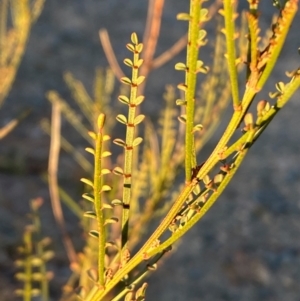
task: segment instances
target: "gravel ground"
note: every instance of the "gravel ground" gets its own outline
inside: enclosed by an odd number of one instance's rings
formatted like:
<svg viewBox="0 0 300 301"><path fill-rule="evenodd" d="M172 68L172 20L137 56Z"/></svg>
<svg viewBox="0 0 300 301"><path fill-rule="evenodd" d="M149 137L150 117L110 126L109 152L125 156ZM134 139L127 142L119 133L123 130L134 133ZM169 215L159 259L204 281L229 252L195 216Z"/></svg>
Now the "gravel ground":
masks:
<svg viewBox="0 0 300 301"><path fill-rule="evenodd" d="M299 112L299 91L274 121L254 147L234 180L220 200L198 225L190 231L172 255L150 280L147 300L166 301L188 300L215 301L235 300L244 301L260 300L269 301L300 301L300 184L299 153L300 149ZM28 200L38 196L44 197L46 203L41 213L46 234L54 237L54 247L57 255L52 265L56 275L51 287L52 300L57 300L57 288L68 277L68 269L51 212L47 187L40 178L40 174L46 170L49 140L39 127L40 118L50 117L50 107L44 96L49 89L56 89L66 98L71 99L61 77L63 72L69 69L91 89L95 66L108 66L98 39L98 30L103 27L108 28L116 54L121 61L127 54L125 46L133 30L142 35L148 1L130 0L124 5L122 0L47 0L42 15L33 29L25 55L12 90L0 114L1 126L26 107L31 107L33 112L16 131L2 141L0 148L0 301L13 300L12 291L17 286L12 276L15 271L12 262L15 257L15 248L20 242L22 229L26 223L25 215L29 211ZM155 118L165 84L181 82L180 74L174 72L174 62L181 59L177 58L150 76L146 91L147 101L142 109ZM184 23L175 21L176 13L188 10L186 1L166 0L163 28L157 52L158 54L173 44L185 31ZM294 69L300 62L297 49L300 45L299 25L300 17L298 13L277 68L267 90L273 91L275 82L285 80L284 71ZM66 159L63 163L65 171L61 177L66 183L77 183L81 172ZM77 222L73 215L67 212L68 231L73 238L77 236ZM270 1L263 1L262 10L266 9L262 21L262 26L268 23L274 11L271 7ZM67 136L80 147L85 147L70 130ZM217 141L215 137L206 147L205 155L211 150ZM79 191L73 191L74 197L78 197ZM223 131L222 125L217 134Z"/></svg>

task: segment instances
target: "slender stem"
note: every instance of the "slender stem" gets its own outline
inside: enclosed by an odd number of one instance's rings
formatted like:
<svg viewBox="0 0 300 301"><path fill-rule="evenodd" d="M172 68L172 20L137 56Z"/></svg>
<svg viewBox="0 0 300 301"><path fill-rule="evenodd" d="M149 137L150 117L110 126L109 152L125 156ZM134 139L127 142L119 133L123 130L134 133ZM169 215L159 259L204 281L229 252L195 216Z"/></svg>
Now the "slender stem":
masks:
<svg viewBox="0 0 300 301"><path fill-rule="evenodd" d="M34 202L39 203L37 202L41 202L37 199L33 200L31 205L33 213L33 217L32 217L35 235L33 239L35 246L35 250L36 254L39 258L43 259L44 247L42 242L41 229L41 223L38 211L39 206L34 205ZM47 275L46 261L42 260L41 264L38 269L39 269L39 271L42 275L43 276L40 282L41 298L42 301L48 301L49 299L49 285Z"/></svg>
<svg viewBox="0 0 300 301"><path fill-rule="evenodd" d="M228 64L228 68L230 79L232 92L233 104L234 107L238 107L240 104L239 97L238 80L236 64L236 60L235 39L235 20L236 16L234 10L234 5L232 0L224 0L224 9L225 27L224 31L226 38L226 45L227 51L226 56Z"/></svg>
<svg viewBox="0 0 300 301"><path fill-rule="evenodd" d="M53 214L61 232L63 239L63 243L67 253L68 258L70 262L77 262L77 257L72 241L69 236L66 229L64 217L59 192L58 177L58 173L59 155L61 146L60 142L61 132L61 107L60 102L54 101L52 106L51 129L51 135L49 155L48 170L48 180L50 197Z"/></svg>
<svg viewBox="0 0 300 301"><path fill-rule="evenodd" d="M194 124L195 99L196 81L196 75L198 55L199 47L198 43L199 27L201 7L201 0L195 0L191 1L190 10L190 18L188 36L188 42L186 63L186 77L185 81L186 89L185 93L186 107L186 125L185 148L185 167L186 183L191 182L192 168L196 166L195 150L194 141L194 136L193 132Z"/></svg>
<svg viewBox="0 0 300 301"><path fill-rule="evenodd" d="M132 190L132 178L133 156L133 144L135 132L134 120L136 115L136 103L138 85L134 84L137 80L138 76L138 68L132 67L132 82L130 94L129 106L127 122L126 131L126 144L124 156L124 174L123 195L123 199L122 222L122 249L127 246L128 242L129 221L130 205L131 196ZM139 53L134 51L133 60L133 66L136 66L139 59Z"/></svg>
<svg viewBox="0 0 300 301"><path fill-rule="evenodd" d="M40 272L43 276L43 280L42 278L40 286L41 290L41 295L42 301L48 301L49 299L49 283L47 277L47 273L46 262L45 264L44 260L39 269ZM38 247L37 251L39 256L42 256L43 252L43 247L40 242L39 244L38 242L37 249Z"/></svg>
<svg viewBox="0 0 300 301"><path fill-rule="evenodd" d="M159 68L168 62L172 59L183 50L184 46L185 48L187 44L187 34L185 34L177 40L170 48L157 57L158 58L153 59L152 66L151 64L152 69L157 69Z"/></svg>
<svg viewBox="0 0 300 301"><path fill-rule="evenodd" d="M105 114L100 114L98 121L98 131L96 140L96 144L94 158L95 159L94 164L95 168L94 173L94 203L97 220L99 234L98 249L98 282L100 287L104 287L105 281L105 277L104 273L105 269L105 251L106 233L104 223L104 216L102 208L103 207L102 190L103 183L101 171L102 169L102 163L101 156L102 158L103 134L103 127L105 119Z"/></svg>
<svg viewBox="0 0 300 301"><path fill-rule="evenodd" d="M24 239L25 257L26 255L24 271L25 272L24 291L23 300L26 301L31 301L32 281L32 267L31 263L32 257L32 234L31 230L26 230L24 235Z"/></svg>
<svg viewBox="0 0 300 301"><path fill-rule="evenodd" d="M154 56L160 32L161 22L163 9L165 0L149 0L149 4L148 6L146 26L143 39L143 43L145 47L142 57L144 59L144 63L140 70L140 74L144 76L148 75L152 67L153 58ZM140 93L142 93L143 89L142 90L140 86Z"/></svg>
<svg viewBox="0 0 300 301"><path fill-rule="evenodd" d="M151 66L152 69L156 69L162 66L172 59L173 58L185 48L187 43L187 34L185 34L179 38L171 47L154 59L153 60ZM217 12L222 2L222 0L215 0L214 4L210 4L208 16L209 15L211 19ZM206 23L205 21L202 25L202 28L205 27Z"/></svg>
<svg viewBox="0 0 300 301"><path fill-rule="evenodd" d="M106 29L100 29L99 31L99 35L100 41L102 45L105 55L109 63L109 65L112 70L114 74L119 80L123 77L125 76L117 60L115 53L111 44L110 39L108 33Z"/></svg>

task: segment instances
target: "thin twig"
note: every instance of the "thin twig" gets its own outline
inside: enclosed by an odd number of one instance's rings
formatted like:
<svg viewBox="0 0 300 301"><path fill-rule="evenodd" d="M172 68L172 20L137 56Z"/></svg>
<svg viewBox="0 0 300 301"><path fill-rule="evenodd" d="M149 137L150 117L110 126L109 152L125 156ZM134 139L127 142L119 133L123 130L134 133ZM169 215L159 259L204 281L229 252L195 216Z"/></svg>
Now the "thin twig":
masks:
<svg viewBox="0 0 300 301"><path fill-rule="evenodd" d="M13 119L7 124L1 128L0 129L0 140L4 138L7 135L14 129L15 129L18 124L25 118L28 116L31 110L29 109L28 109L23 112L17 117Z"/></svg>
<svg viewBox="0 0 300 301"><path fill-rule="evenodd" d="M69 259L71 263L77 262L77 256L72 242L66 230L64 218L60 200L59 196L59 192L57 176L58 164L59 160L60 142L61 116L60 103L56 102L53 102L52 109L51 136L49 156L48 170L49 186L50 197L52 206L53 213L56 221L61 231L63 238L63 242Z"/></svg>
<svg viewBox="0 0 300 301"><path fill-rule="evenodd" d="M111 44L110 39L108 33L106 29L100 29L99 31L99 35L100 39L105 55L114 74L119 80L123 77L125 76L116 58L116 56Z"/></svg>
<svg viewBox="0 0 300 301"><path fill-rule="evenodd" d="M156 69L167 63L169 61L175 56L182 51L187 44L187 34L185 34L177 41L176 41L174 45L159 56L153 60L151 67L152 69Z"/></svg>
<svg viewBox="0 0 300 301"><path fill-rule="evenodd" d="M149 4L148 8L146 28L144 34L143 42L145 49L142 55L143 60L144 58L144 63L141 68L141 75L147 76L150 70L153 58L156 48L158 39L160 32L161 21L164 4L164 0L149 0Z"/></svg>

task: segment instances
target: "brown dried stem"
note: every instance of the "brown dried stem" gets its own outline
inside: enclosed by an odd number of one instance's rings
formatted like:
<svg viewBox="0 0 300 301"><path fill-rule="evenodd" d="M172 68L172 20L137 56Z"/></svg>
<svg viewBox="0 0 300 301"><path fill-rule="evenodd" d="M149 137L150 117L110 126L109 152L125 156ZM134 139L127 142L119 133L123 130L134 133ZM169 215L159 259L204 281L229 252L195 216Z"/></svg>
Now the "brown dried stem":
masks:
<svg viewBox="0 0 300 301"><path fill-rule="evenodd" d="M77 256L72 242L66 230L65 224L64 217L59 196L59 190L57 176L58 163L59 159L60 144L60 140L61 132L60 134L61 122L61 114L60 103L54 101L52 108L51 138L50 147L48 169L48 176L50 197L52 206L53 213L56 221L61 231L63 238L63 242L69 259L71 263L77 262Z"/></svg>
<svg viewBox="0 0 300 301"><path fill-rule="evenodd" d="M146 23L146 27L143 40L144 48L143 56L144 62L141 69L141 75L147 76L151 68L152 63L158 40L160 32L161 21L164 4L164 0L149 0L147 19Z"/></svg>
<svg viewBox="0 0 300 301"><path fill-rule="evenodd" d="M99 31L99 35L102 46L107 59L112 70L115 75L118 79L119 80L123 77L125 76L116 58L116 56L112 46L110 40L108 33L106 29L102 29L100 30Z"/></svg>

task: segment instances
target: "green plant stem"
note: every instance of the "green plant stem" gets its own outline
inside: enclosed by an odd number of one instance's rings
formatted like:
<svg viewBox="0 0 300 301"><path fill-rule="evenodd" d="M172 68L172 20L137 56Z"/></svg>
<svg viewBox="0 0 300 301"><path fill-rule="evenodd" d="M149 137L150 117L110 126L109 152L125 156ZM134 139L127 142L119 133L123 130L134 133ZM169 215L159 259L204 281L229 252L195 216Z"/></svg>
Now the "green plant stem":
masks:
<svg viewBox="0 0 300 301"><path fill-rule="evenodd" d="M94 157L95 159L94 164L95 168L94 173L94 202L97 219L98 229L99 233L98 250L98 283L100 287L104 287L105 281L105 277L104 273L105 269L105 253L106 233L104 223L104 215L102 210L103 206L102 193L102 189L103 183L101 171L102 169L102 159L103 133L103 127L105 119L105 114L100 114L98 121L98 131L96 140L96 144Z"/></svg>
<svg viewBox="0 0 300 301"><path fill-rule="evenodd" d="M223 31L226 37L226 45L227 51L226 56L228 64L228 69L230 78L232 94L233 102L233 106L237 108L240 104L239 95L238 84L238 80L236 64L236 60L235 39L235 28L234 23L236 18L233 6L234 5L232 0L223 0L224 5L225 31Z"/></svg>
<svg viewBox="0 0 300 301"><path fill-rule="evenodd" d="M47 276L47 271L45 262L43 261L39 269L39 271L43 276L40 286L41 290L41 297L42 301L48 301L49 299L49 286ZM42 258L43 252L43 247L41 243L39 241L37 244L37 253L40 258Z"/></svg>
<svg viewBox="0 0 300 301"><path fill-rule="evenodd" d="M128 242L129 222L130 204L132 188L132 181L133 159L133 144L135 132L134 120L136 115L136 102L138 86L135 84L137 80L138 76L138 68L135 68L139 59L139 53L134 52L133 56L132 79L132 83L130 93L130 98L126 130L126 145L124 155L124 174L123 195L123 199L122 222L122 249L126 248Z"/></svg>
<svg viewBox="0 0 300 301"><path fill-rule="evenodd" d="M25 266L24 270L25 274L24 288L23 301L31 301L32 281L32 267L31 262L32 258L31 253L32 255L32 233L30 230L26 230L24 237L25 256L26 256L25 262Z"/></svg>
<svg viewBox="0 0 300 301"><path fill-rule="evenodd" d="M198 55L199 49L198 40L199 30L199 26L201 7L201 0L195 0L190 2L190 16L188 36L187 59L186 58L187 64L186 77L185 81L186 85L185 97L186 103L186 125L185 148L185 166L186 182L191 182L192 168L196 166L196 160L194 140L194 135L193 131L194 125L195 98L196 80L197 74L196 74Z"/></svg>

